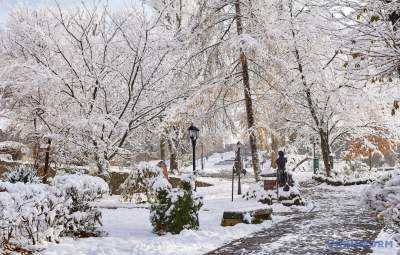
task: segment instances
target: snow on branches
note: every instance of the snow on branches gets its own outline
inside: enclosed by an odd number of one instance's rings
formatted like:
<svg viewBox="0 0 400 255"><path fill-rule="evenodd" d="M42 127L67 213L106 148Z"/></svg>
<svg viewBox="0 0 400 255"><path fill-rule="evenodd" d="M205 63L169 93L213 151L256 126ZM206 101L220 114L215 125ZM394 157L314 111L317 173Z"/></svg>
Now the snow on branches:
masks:
<svg viewBox="0 0 400 255"><path fill-rule="evenodd" d="M183 176L181 178L181 183L179 188L172 188L163 176L159 176L154 183L153 188L156 192L156 197L155 202L152 203L150 210L150 220L156 233L161 234L168 232L174 234L178 234L185 229L197 229L199 225L198 213L203 204L202 197L199 197L192 189L192 182L194 181L193 177Z"/></svg>
<svg viewBox="0 0 400 255"><path fill-rule="evenodd" d="M91 204L109 190L106 183L101 178L82 175L66 175L62 176L58 176L49 184L31 183L15 182L17 183L4 182L0 182L0 244L14 243L22 245L32 244L34 245L45 241L54 242L59 241L60 236L79 236L89 232L93 234L97 225L100 222L101 212Z"/></svg>
<svg viewBox="0 0 400 255"><path fill-rule="evenodd" d="M146 163L141 163L133 168L130 173L126 180L121 184L120 188L122 192L121 195L121 199L126 202L134 202L138 203L145 202L152 202L154 199L156 188L155 184L156 180L163 181L163 176L160 175L160 170L156 166Z"/></svg>
<svg viewBox="0 0 400 255"><path fill-rule="evenodd" d="M94 161L101 175L108 179L108 161L120 155L128 155L133 151L138 151L143 138L155 125L166 109L186 92L187 88L174 83L174 73L181 59L175 41L174 34L164 27L156 15L144 15L145 11L137 6L118 12L112 12L107 4L100 3L89 6L82 2L82 8L71 10L50 7L33 10L22 8L13 10L7 25L7 35L5 45L5 52L13 68L8 74L10 79L2 83L11 90L12 97L8 97L8 104L15 127L27 136L52 137L53 145L66 161L74 160L76 155L85 156L84 161Z"/></svg>
<svg viewBox="0 0 400 255"><path fill-rule="evenodd" d="M7 182L14 183L18 182L27 183L40 183L41 179L37 176L36 172L31 165L24 165L20 164L22 165L18 165L14 168L8 169L9 171L5 172L4 175L4 180Z"/></svg>

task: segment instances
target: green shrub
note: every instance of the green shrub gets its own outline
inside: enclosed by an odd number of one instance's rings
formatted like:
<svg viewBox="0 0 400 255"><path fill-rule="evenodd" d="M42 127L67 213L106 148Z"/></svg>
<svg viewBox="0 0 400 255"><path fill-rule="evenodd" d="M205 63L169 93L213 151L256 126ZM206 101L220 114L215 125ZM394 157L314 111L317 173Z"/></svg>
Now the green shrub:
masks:
<svg viewBox="0 0 400 255"><path fill-rule="evenodd" d="M174 234L179 234L184 229L197 229L199 226L198 212L203 204L202 198L197 196L192 190L193 177L183 176L181 179L181 184L179 188L173 188L168 184L159 179L155 182L156 184L154 190L156 190L156 201L151 206L150 220L156 233L161 234L168 232Z"/></svg>
<svg viewBox="0 0 400 255"><path fill-rule="evenodd" d="M31 165L18 165L16 166L7 170L9 171L3 174L4 181L12 183L22 182L23 183L41 183L41 179L37 176L36 172Z"/></svg>

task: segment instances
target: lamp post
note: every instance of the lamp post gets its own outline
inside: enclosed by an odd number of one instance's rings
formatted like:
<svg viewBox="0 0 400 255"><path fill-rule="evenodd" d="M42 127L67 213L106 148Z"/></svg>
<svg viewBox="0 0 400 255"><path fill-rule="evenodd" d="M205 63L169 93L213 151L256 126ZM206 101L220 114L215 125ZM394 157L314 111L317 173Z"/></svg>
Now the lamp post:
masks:
<svg viewBox="0 0 400 255"><path fill-rule="evenodd" d="M196 127L192 123L190 127L188 129L190 140L191 138L192 145L193 161L192 159L193 165L193 173L196 177L196 159L195 154L196 142L199 136L199 132L200 130ZM196 181L195 184L194 190L196 191Z"/></svg>
<svg viewBox="0 0 400 255"><path fill-rule="evenodd" d="M237 143L237 147L238 163L238 169L236 169L238 176L238 195L240 195L242 194L241 189L241 174L243 170L243 166L241 156L241 149L242 145L240 141Z"/></svg>
<svg viewBox="0 0 400 255"><path fill-rule="evenodd" d="M205 143L201 142L201 168L203 172L204 169L204 144Z"/></svg>
<svg viewBox="0 0 400 255"><path fill-rule="evenodd" d="M316 170L320 167L318 167L319 163L319 159L316 156L316 143L320 142L319 141L319 138L317 137L312 136L310 140L313 145L313 173L316 174Z"/></svg>

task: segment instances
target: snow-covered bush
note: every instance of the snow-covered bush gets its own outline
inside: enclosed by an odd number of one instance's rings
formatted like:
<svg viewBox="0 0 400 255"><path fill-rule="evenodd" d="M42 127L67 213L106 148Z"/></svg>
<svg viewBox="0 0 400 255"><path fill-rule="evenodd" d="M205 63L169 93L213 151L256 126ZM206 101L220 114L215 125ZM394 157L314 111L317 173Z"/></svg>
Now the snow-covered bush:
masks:
<svg viewBox="0 0 400 255"><path fill-rule="evenodd" d="M94 201L100 198L109 191L107 183L102 179L103 178L80 174L67 175L55 176L51 183L51 185L59 189L65 197L71 200L71 204L69 207L69 213L67 219L65 233L67 235L80 235L86 233L95 231L96 225L102 223L100 222L101 216L101 212L93 204Z"/></svg>
<svg viewBox="0 0 400 255"><path fill-rule="evenodd" d="M7 169L8 171L4 173L4 181L7 182L14 183L18 182L29 183L40 183L41 179L37 176L36 172L31 165L22 165L22 164L16 166L12 168Z"/></svg>
<svg viewBox="0 0 400 255"><path fill-rule="evenodd" d="M375 181L368 187L365 190L363 201L371 208L381 213L378 215L385 220L388 225L395 225L398 231L400 228L400 171L398 170L391 173L385 175Z"/></svg>
<svg viewBox="0 0 400 255"><path fill-rule="evenodd" d="M333 172L334 173L337 175L343 174L349 176L354 174L358 174L359 175L368 171L370 168L367 164L359 160L355 160L351 161L352 160L347 160L346 162L345 160L345 164L341 169L340 167L336 167Z"/></svg>
<svg viewBox="0 0 400 255"><path fill-rule="evenodd" d="M318 173L315 175L313 175L313 179L318 180L316 181L324 182L330 185L338 186L347 185L354 185L365 184L369 183L373 181L379 177L379 173L373 170L371 172L368 165L363 162L359 160L355 160L351 161L347 160L346 161L342 160L335 163L334 168L331 172L331 176L329 177L326 176L325 173Z"/></svg>
<svg viewBox="0 0 400 255"><path fill-rule="evenodd" d="M264 190L263 185L262 183L255 183L251 185L250 185L248 190L246 191L242 197L247 200L256 200L264 204L272 205L272 199L275 198L276 200L276 194L274 191L268 190L269 191Z"/></svg>
<svg viewBox="0 0 400 255"><path fill-rule="evenodd" d="M122 183L120 187L121 193L121 199L125 202L136 202L134 203L150 202L154 201L155 197L155 193L152 189L152 185L156 177L160 174L160 170L155 166L147 163L143 163L134 167L130 173L127 179Z"/></svg>
<svg viewBox="0 0 400 255"><path fill-rule="evenodd" d="M0 247L8 243L15 243L20 245L35 244L45 241L57 242L60 236L79 236L94 230L96 224L100 218L100 212L92 204L93 201L101 196L108 191L108 186L101 178L82 175L67 175L63 176L57 176L48 184L25 183L21 182L12 183L8 182L0 182Z"/></svg>
<svg viewBox="0 0 400 255"><path fill-rule="evenodd" d="M174 234L179 234L184 229L197 229L199 225L198 213L202 205L203 205L202 198L196 195L192 190L194 180L191 176L187 175L181 177L181 183L179 188L171 188L171 186L160 174L153 184L153 188L156 192L156 201L151 205L150 212L150 220L156 233L161 234L168 232Z"/></svg>
<svg viewBox="0 0 400 255"><path fill-rule="evenodd" d="M167 212L171 206L171 202L169 199L169 195L172 189L172 187L168 181L160 175L155 178L152 188L156 193L156 197L150 208L150 220L154 230L154 232L161 234L167 231L167 227L166 226L168 221L168 217Z"/></svg>
<svg viewBox="0 0 400 255"><path fill-rule="evenodd" d="M61 191L55 188L45 184L36 184L17 182L18 183L0 182L0 239L1 244L11 243L26 244L36 244L43 241L58 241L60 235L63 230L71 201L63 195Z"/></svg>

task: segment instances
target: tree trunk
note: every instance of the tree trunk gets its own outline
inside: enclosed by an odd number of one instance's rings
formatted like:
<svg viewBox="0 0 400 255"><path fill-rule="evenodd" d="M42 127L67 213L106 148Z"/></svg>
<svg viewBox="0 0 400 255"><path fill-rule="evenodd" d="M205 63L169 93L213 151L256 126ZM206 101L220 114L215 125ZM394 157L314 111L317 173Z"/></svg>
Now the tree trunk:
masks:
<svg viewBox="0 0 400 255"><path fill-rule="evenodd" d="M373 151L369 150L369 169L371 172L372 168L372 152Z"/></svg>
<svg viewBox="0 0 400 255"><path fill-rule="evenodd" d="M35 135L35 145L34 143L32 154L34 162L34 168L37 172L39 168L39 158L40 142L37 133L37 124L36 117L33 122Z"/></svg>
<svg viewBox="0 0 400 255"><path fill-rule="evenodd" d="M326 132L320 126L324 126L322 120L320 120L317 114L317 108L314 104L310 87L306 79L305 75L303 71L303 66L299 50L296 44L296 40L297 40L295 31L293 23L294 16L293 11L293 2L290 2L289 9L290 7L291 23L291 27L292 25L291 31L294 42L294 52L297 63L298 70L301 76L302 83L304 87L305 91L305 95L310 113L311 116L318 131L320 137L321 147L322 156L327 176L330 176L332 167L330 160L330 151L328 131L328 128Z"/></svg>
<svg viewBox="0 0 400 255"><path fill-rule="evenodd" d="M98 176L100 177L108 184L109 188L109 193L112 194L113 187L112 186L111 175L109 171L109 164L108 160L97 153L94 154L96 155L94 155L98 171Z"/></svg>
<svg viewBox="0 0 400 255"><path fill-rule="evenodd" d="M166 143L165 138L163 135L160 138L160 159L164 161L166 160L166 145L165 147Z"/></svg>
<svg viewBox="0 0 400 255"><path fill-rule="evenodd" d="M327 133L322 129L320 129L319 132L321 144L321 148L322 156L326 173L327 176L331 176L331 172L332 168L330 160L330 148Z"/></svg>
<svg viewBox="0 0 400 255"><path fill-rule="evenodd" d="M170 140L169 142L168 140L168 146L170 157L170 165L169 170L172 174L174 171L178 171L177 153L177 152L175 147Z"/></svg>
<svg viewBox="0 0 400 255"><path fill-rule="evenodd" d="M279 146L279 142L278 137L276 137L272 132L271 135L271 150L272 148L271 157L271 166L273 169L277 169L277 165L276 163L278 152Z"/></svg>
<svg viewBox="0 0 400 255"><path fill-rule="evenodd" d="M250 82L248 64L247 58L245 54L241 48L240 50L240 60L242 68L242 74L244 90L244 96L246 109L248 129L249 129L249 138L250 148L252 156L252 162L255 179L257 181L259 181L259 175L260 171L259 166L259 161L257 148L255 124L254 117L252 101L251 97ZM235 5L236 14L236 18L237 34L240 35L243 33L243 29L242 25L240 5L240 0L236 0Z"/></svg>
<svg viewBox="0 0 400 255"><path fill-rule="evenodd" d="M34 144L32 152L34 164L33 164L34 166L34 168L37 172L39 168L39 164L40 158L39 160L40 154L39 155L40 148L40 144L38 139L36 139L35 144Z"/></svg>
<svg viewBox="0 0 400 255"><path fill-rule="evenodd" d="M46 150L45 154L45 158L44 173L43 182L46 183L47 181L49 166L50 156L50 152L51 144L52 140L49 138L48 138Z"/></svg>

